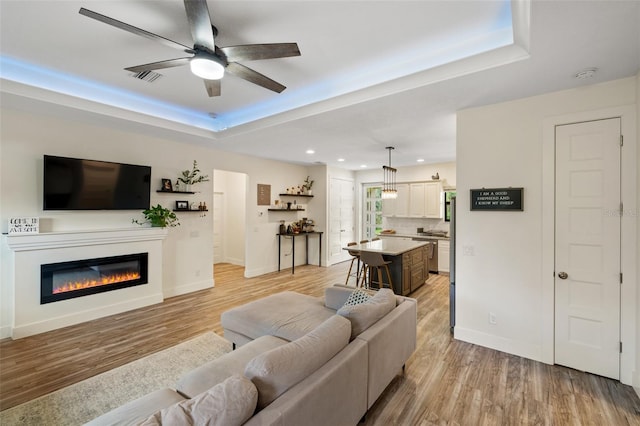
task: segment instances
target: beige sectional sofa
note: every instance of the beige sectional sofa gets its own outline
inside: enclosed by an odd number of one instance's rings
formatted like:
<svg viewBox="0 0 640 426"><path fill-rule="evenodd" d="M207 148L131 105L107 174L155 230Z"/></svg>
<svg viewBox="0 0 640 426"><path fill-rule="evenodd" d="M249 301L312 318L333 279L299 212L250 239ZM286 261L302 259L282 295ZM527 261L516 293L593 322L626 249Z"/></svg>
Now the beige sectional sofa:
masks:
<svg viewBox="0 0 640 426"><path fill-rule="evenodd" d="M387 289L377 292L364 303L344 306L354 289L337 285L326 289L324 298L316 298L292 292L278 293L225 312L221 318L225 337L235 344L235 350L188 373L180 379L174 389L160 390L116 409L92 421L89 425L162 424L333 425L356 425L401 369L416 347L417 304L414 299L397 296Z"/></svg>

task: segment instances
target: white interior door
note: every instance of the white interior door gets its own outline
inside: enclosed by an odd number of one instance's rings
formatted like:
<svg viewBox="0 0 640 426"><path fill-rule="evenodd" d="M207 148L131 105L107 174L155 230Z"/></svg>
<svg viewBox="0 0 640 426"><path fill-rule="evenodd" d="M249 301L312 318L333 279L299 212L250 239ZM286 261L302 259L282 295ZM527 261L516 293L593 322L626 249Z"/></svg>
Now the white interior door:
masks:
<svg viewBox="0 0 640 426"><path fill-rule="evenodd" d="M214 193L213 204L213 264L224 262L224 242L223 240L224 236L223 232L224 228L224 217L223 213L224 209L224 194L216 192L218 193Z"/></svg>
<svg viewBox="0 0 640 426"><path fill-rule="evenodd" d="M560 126L556 127L556 221L555 294L556 298L555 317L555 363L611 378L619 379L620 363L620 231L620 144L621 124L618 118Z"/></svg>
<svg viewBox="0 0 640 426"><path fill-rule="evenodd" d="M336 178L331 178L329 196L329 239L328 243L329 251L329 264L335 264L349 259L352 257L342 248L355 239L354 217L355 207L355 193L353 181Z"/></svg>

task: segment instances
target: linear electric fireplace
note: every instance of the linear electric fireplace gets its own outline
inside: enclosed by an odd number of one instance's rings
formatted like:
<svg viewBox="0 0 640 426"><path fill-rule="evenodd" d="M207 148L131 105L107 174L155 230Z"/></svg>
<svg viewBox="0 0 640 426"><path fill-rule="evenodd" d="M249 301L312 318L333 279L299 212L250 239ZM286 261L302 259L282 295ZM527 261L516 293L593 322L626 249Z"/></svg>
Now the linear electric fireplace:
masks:
<svg viewBox="0 0 640 426"><path fill-rule="evenodd" d="M40 303L44 304L67 299L140 285L148 283L148 252L125 255L81 260L41 265L41 298Z"/></svg>

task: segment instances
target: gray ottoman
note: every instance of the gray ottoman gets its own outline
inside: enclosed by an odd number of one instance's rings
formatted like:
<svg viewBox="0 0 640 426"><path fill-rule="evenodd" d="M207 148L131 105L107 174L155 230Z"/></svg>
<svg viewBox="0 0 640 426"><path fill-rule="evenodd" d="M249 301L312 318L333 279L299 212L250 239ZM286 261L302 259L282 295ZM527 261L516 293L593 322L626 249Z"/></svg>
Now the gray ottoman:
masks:
<svg viewBox="0 0 640 426"><path fill-rule="evenodd" d="M224 330L224 337L238 346L242 345L261 336L272 335L290 341L296 340L314 329L320 324L335 314L335 310L325 307L323 298L317 298L290 291L280 292L232 309L223 313L221 317L221 323Z"/></svg>

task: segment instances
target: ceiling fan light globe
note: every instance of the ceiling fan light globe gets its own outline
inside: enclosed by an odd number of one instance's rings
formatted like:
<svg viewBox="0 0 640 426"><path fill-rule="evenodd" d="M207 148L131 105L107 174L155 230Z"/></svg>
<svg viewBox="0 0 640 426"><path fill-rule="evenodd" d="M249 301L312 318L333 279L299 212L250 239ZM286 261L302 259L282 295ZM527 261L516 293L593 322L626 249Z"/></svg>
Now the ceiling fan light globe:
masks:
<svg viewBox="0 0 640 426"><path fill-rule="evenodd" d="M197 76L204 79L209 80L217 80L221 79L224 75L224 66L220 63L212 59L205 57L194 57L190 62L190 68L192 73Z"/></svg>

